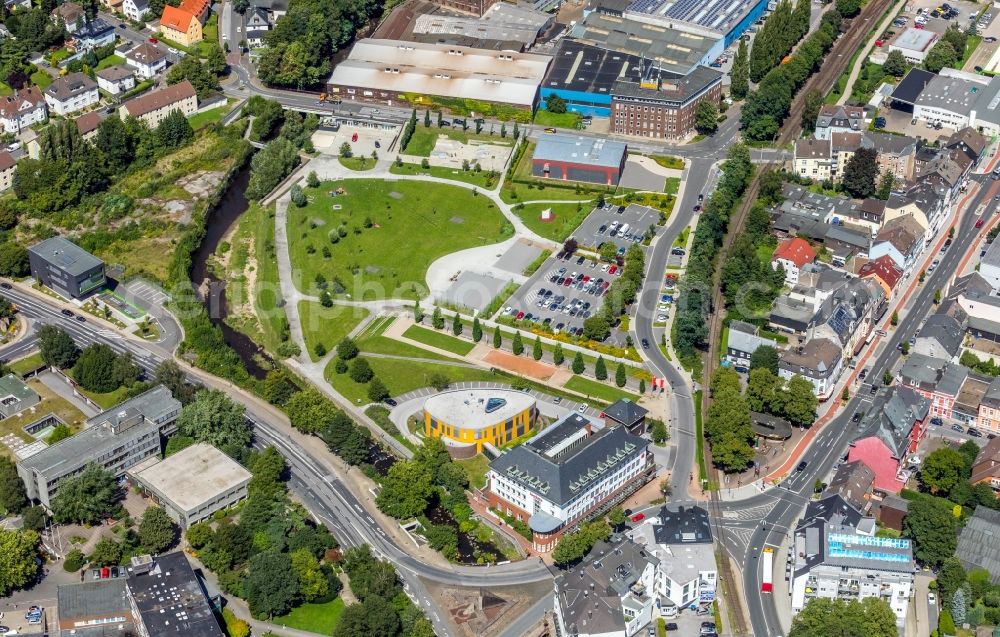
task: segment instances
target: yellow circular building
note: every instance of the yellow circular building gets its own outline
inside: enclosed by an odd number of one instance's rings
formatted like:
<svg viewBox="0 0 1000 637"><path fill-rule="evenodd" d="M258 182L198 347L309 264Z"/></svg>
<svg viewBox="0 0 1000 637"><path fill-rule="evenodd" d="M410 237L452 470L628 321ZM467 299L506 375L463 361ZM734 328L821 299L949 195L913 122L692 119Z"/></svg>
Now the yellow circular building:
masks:
<svg viewBox="0 0 1000 637"><path fill-rule="evenodd" d="M442 438L449 445L464 446L475 445L476 453L481 452L484 444L502 445L529 432L534 425L537 413L536 400L530 395L520 391L497 389L461 389L441 392L427 399L424 406L425 436Z"/></svg>

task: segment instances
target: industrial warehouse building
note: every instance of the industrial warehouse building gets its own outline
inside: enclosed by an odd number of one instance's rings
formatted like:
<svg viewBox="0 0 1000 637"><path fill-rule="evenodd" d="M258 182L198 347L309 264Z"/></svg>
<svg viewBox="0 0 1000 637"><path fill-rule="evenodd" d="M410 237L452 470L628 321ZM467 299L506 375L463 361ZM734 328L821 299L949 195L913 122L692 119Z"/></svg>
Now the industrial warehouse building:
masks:
<svg viewBox="0 0 1000 637"><path fill-rule="evenodd" d="M537 177L611 185L618 185L627 157L627 145L622 142L557 134L544 134L538 140L532 159L532 174Z"/></svg>
<svg viewBox="0 0 1000 637"><path fill-rule="evenodd" d="M502 445L528 433L534 425L537 415L536 401L527 393L511 390L485 389L466 389L441 392L428 398L424 405L423 413L426 436L440 438L453 449L454 455L467 455L460 452L455 453L455 448L466 448L470 456L483 451L485 444Z"/></svg>
<svg viewBox="0 0 1000 637"><path fill-rule="evenodd" d="M612 87L618 79L629 79L637 82L641 80L645 71L652 63L636 56L568 39L561 39L541 87L541 107L545 108L549 97L556 95L566 101L568 111L596 117L609 117L611 113Z"/></svg>
<svg viewBox="0 0 1000 637"><path fill-rule="evenodd" d="M358 41L353 47L347 59L337 65L327 83L329 93L339 99L389 105L415 105L449 107L449 102L478 113L490 105L505 105L531 113L536 103L539 88L551 60L550 56L508 51L497 51L445 44L434 44L369 38Z"/></svg>
<svg viewBox="0 0 1000 637"><path fill-rule="evenodd" d="M80 299L101 288L106 283L104 262L65 238L56 236L45 240L28 249L31 276L43 285L68 298Z"/></svg>
<svg viewBox="0 0 1000 637"><path fill-rule="evenodd" d="M209 444L197 443L178 452L163 460L156 456L152 456L126 471L129 479L163 506L169 515L183 530L200 521L209 520L215 512L229 508L246 498L248 484L253 475L249 471L225 454Z"/></svg>

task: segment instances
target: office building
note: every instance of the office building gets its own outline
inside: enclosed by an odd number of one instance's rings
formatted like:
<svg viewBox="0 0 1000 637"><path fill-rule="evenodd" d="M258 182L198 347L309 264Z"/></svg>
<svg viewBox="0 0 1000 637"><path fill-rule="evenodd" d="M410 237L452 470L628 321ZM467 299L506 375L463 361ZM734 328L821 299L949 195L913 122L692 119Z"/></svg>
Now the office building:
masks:
<svg viewBox="0 0 1000 637"><path fill-rule="evenodd" d="M56 236L45 240L28 249L31 275L41 284L68 298L81 299L104 286L106 282L104 262L65 238Z"/></svg>
<svg viewBox="0 0 1000 637"><path fill-rule="evenodd" d="M626 428L631 433L635 435L642 435L646 430L646 417L649 411L628 399L620 399L604 408L603 413L605 425L609 427L621 426Z"/></svg>
<svg viewBox="0 0 1000 637"><path fill-rule="evenodd" d="M699 66L683 77L665 73L658 69L651 69L642 82L623 80L615 81L612 90L612 115L611 130L616 134L667 140L681 139L693 134L696 121L696 108L701 101L708 100L717 106L722 96L722 73L704 66Z"/></svg>
<svg viewBox="0 0 1000 637"><path fill-rule="evenodd" d="M471 455L482 452L484 445L503 445L530 432L536 421L538 412L535 399L529 394L513 390L491 389L465 389L444 391L430 397L424 402L423 415L425 436L440 438L452 449L466 447Z"/></svg>
<svg viewBox="0 0 1000 637"><path fill-rule="evenodd" d="M246 498L248 484L252 476L244 467L216 448L206 443L197 443L162 460L157 456L151 456L127 470L126 474L132 482L165 508L170 516L183 530L198 522L211 519L215 512L229 508Z"/></svg>
<svg viewBox="0 0 1000 637"><path fill-rule="evenodd" d="M91 462L119 477L124 476L127 469L149 457L159 455L162 450L162 438L176 431L176 420L180 413L181 405L164 385L159 385L87 420L84 430L17 462L17 471L25 485L28 497L49 508L60 481L83 471Z"/></svg>
<svg viewBox="0 0 1000 637"><path fill-rule="evenodd" d="M648 440L630 434L625 427L599 427L575 412L563 417L526 442L506 451L490 463L487 496L490 506L528 524L533 532L533 546L536 551L547 552L553 549L559 537L568 529L608 510L653 478L655 467Z"/></svg>

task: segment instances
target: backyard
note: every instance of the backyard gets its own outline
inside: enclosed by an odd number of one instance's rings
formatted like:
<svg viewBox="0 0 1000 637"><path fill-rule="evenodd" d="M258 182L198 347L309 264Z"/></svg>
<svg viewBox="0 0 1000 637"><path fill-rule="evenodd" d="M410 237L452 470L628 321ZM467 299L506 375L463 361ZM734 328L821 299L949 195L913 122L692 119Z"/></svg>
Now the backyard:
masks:
<svg viewBox="0 0 1000 637"><path fill-rule="evenodd" d="M383 180L354 179L325 184L305 190L310 202L303 208L289 208L288 229L292 265L300 274L296 283L302 291L312 294L318 293L317 283L329 282L331 293L346 294L357 301L390 298L416 299L422 296L428 265L443 255L472 247L497 243L513 234L513 229L491 201L463 188L435 183L404 181L388 184Z"/></svg>

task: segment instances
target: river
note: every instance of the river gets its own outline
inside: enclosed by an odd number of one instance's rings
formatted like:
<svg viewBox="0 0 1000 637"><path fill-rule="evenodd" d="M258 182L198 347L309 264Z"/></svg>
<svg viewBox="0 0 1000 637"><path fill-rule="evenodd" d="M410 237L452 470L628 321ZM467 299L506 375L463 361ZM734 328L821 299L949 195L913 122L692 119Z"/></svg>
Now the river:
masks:
<svg viewBox="0 0 1000 637"><path fill-rule="evenodd" d="M248 336L232 328L225 321L229 311L226 302L226 282L218 279L208 266L208 261L224 237L249 207L245 192L249 179L249 166L240 172L231 184L217 207L208 212L206 219L206 233L198 249L192 257L191 280L197 289L203 292L207 289L207 294L203 294L203 301L211 321L221 329L225 343L238 354L250 374L260 380L266 376L272 360L264 350Z"/></svg>

